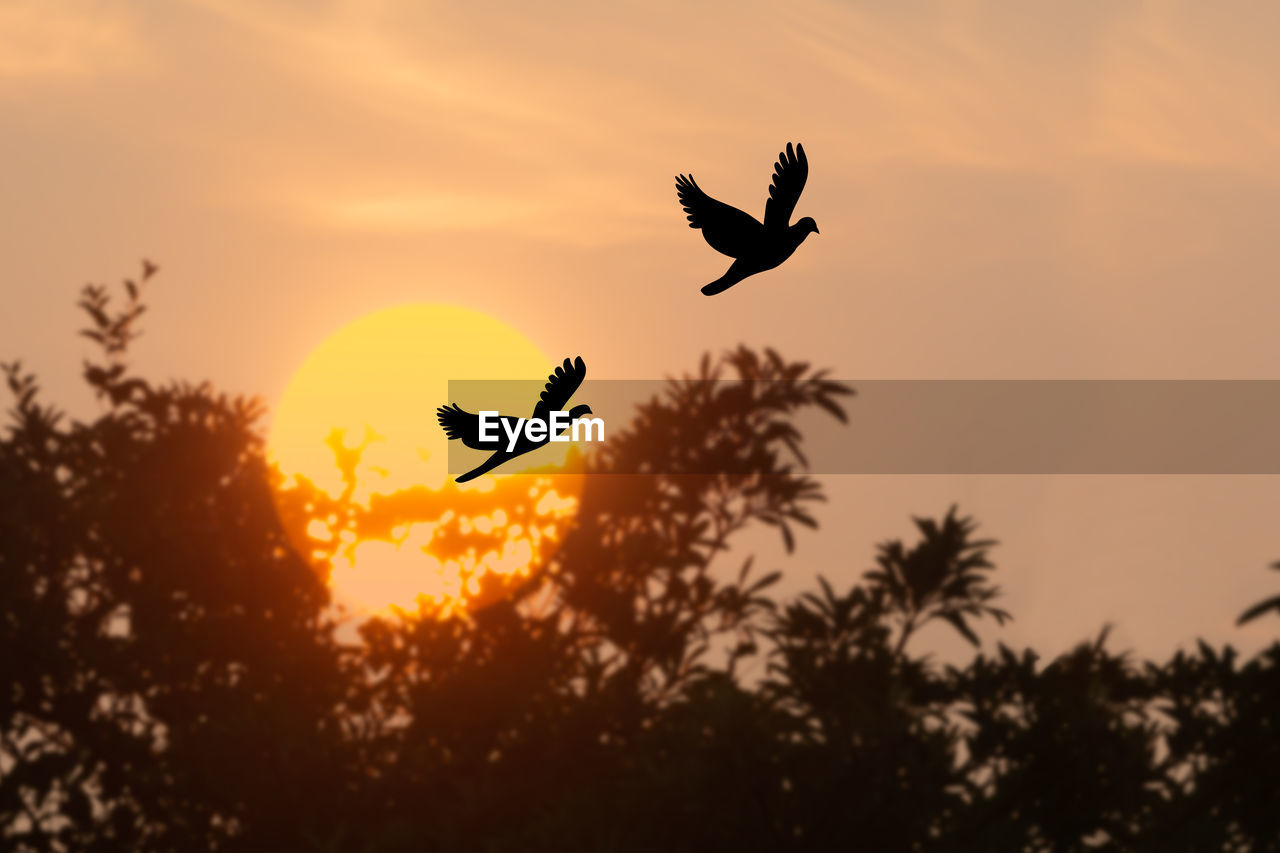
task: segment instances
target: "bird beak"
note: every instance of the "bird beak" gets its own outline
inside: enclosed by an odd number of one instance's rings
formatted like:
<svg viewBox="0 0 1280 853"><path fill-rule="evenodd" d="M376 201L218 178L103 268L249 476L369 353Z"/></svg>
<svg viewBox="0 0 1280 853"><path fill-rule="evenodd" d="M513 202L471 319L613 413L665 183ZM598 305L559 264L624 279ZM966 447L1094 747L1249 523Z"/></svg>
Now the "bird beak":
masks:
<svg viewBox="0 0 1280 853"><path fill-rule="evenodd" d="M814 233L816 234L820 234L820 232L816 225L815 225L814 229Z"/></svg>

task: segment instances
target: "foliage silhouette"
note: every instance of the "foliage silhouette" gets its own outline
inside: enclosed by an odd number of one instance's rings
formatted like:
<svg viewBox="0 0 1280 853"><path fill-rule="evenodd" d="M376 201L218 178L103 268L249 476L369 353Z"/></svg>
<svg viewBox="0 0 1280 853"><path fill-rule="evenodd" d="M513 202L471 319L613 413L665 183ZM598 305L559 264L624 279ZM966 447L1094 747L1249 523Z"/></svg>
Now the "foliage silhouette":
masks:
<svg viewBox="0 0 1280 853"><path fill-rule="evenodd" d="M588 462L596 470L667 472L589 477L577 519L537 580L484 609L444 619L374 619L355 638L340 640L321 573L294 552L273 506L255 402L184 384L151 385L124 362L148 272L116 308L103 288L87 288L82 303L103 358L85 365L85 378L103 401L96 420L68 423L16 363L5 370L15 403L0 450L0 835L13 850L615 851L691 850L1273 850L1280 835L1280 756L1274 735L1280 703L1280 643L1249 659L1204 645L1159 664L1108 651L1105 634L1046 664L1031 650L985 649L979 629L1003 623L988 541L954 507L939 520L917 519L919 541L881 544L873 568L844 590L827 581L789 601L770 593L780 575L724 563L738 534L773 526L792 548L822 490L794 466L804 463L793 414L816 407L843 418L840 385L771 353L740 349L673 382ZM939 667L917 648L919 626L940 619L982 651L965 667ZM706 456L752 464L705 476ZM724 371L751 381L745 394L715 381Z"/></svg>

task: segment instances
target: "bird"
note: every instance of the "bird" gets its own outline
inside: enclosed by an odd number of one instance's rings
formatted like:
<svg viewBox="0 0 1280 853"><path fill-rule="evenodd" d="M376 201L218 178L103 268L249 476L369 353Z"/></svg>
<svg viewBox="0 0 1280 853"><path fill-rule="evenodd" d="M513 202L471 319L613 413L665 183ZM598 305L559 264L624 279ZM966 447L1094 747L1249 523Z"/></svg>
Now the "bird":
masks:
<svg viewBox="0 0 1280 853"><path fill-rule="evenodd" d="M580 355L571 363L568 358L550 374L531 418L547 422L546 437L540 440L529 440L523 429L525 419L503 415L499 417L500 427L491 430L499 437L486 439L481 437L480 416L462 409L455 403L437 408L438 421L449 440L460 440L464 446L473 449L494 451L484 463L456 478L457 483L467 482L515 458L547 444L551 438L550 421L553 412L561 411L580 386L586 374L586 365ZM570 423L593 413L589 405L576 405L568 412ZM510 436L518 434L515 446L509 450ZM567 425L556 432L561 434L568 429Z"/></svg>
<svg viewBox="0 0 1280 853"><path fill-rule="evenodd" d="M814 218L805 217L792 224L788 224L808 177L808 161L802 145L787 143L785 151L780 152L777 160L762 223L746 212L712 198L699 187L692 176L678 175L676 179L677 195L692 228L701 229L705 240L716 250L735 259L724 276L702 287L700 292L709 296L721 293L749 276L775 268L789 258L810 233L820 233Z"/></svg>

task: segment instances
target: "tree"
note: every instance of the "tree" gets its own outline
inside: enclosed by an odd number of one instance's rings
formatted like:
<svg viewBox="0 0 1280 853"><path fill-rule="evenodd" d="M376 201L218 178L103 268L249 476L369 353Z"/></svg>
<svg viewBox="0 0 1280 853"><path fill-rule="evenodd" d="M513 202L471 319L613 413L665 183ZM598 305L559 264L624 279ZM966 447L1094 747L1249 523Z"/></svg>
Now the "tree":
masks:
<svg viewBox="0 0 1280 853"><path fill-rule="evenodd" d="M482 609L438 619L386 618L366 621L356 642L338 642L322 570L295 553L270 496L281 478L265 463L256 402L181 383L155 385L131 373L126 361L150 268L116 308L103 287L86 288L81 304L102 354L84 373L104 405L95 421L68 424L17 363L5 368L15 403L0 449L0 835L15 850L618 851L691 850L1270 850L1280 833L1280 759L1275 746L1279 643L1250 660L1205 645L1160 664L1107 650L1106 633L1047 663L1032 650L988 649L981 634L1004 623L989 541L954 506L939 519L916 518L917 542L884 542L864 576L841 590L826 578L790 601L772 594L779 574L725 561L733 539L751 528L775 528L789 550L823 494L805 466L795 415L815 408L842 419L849 389L772 352L738 349L669 384L593 457L577 517L537 580ZM940 668L918 647L918 628L941 620L979 650L968 665ZM344 498L308 501L304 486L288 513L325 512L368 524Z"/></svg>
<svg viewBox="0 0 1280 853"><path fill-rule="evenodd" d="M342 781L333 752L341 748L337 649L325 625L326 590L310 567L289 549L275 518L256 422L261 410L253 401L214 394L207 386L155 386L129 374L123 356L141 310L138 284L128 281L125 305L114 311L104 288L86 287L81 304L93 323L85 333L103 347L103 361L86 364L85 378L106 406L95 422L70 424L52 407L40 404L34 378L9 364L6 375L17 400L11 427L0 449L1 621L6 649L0 704L0 826L32 849L232 849L248 830L287 837L326 801L340 802ZM310 781L323 775L339 783L329 792Z"/></svg>

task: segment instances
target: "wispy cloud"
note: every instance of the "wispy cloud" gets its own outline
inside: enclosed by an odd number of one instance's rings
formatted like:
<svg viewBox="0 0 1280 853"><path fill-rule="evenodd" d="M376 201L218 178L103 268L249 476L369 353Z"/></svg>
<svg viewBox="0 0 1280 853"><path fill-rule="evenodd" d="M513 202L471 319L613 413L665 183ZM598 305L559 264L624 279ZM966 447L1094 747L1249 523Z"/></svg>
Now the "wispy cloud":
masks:
<svg viewBox="0 0 1280 853"><path fill-rule="evenodd" d="M126 7L103 8L102 4L82 2L48 3L37 0L8 0L0 6L0 88L41 81L83 78L129 67L139 62L141 51L133 20Z"/></svg>

